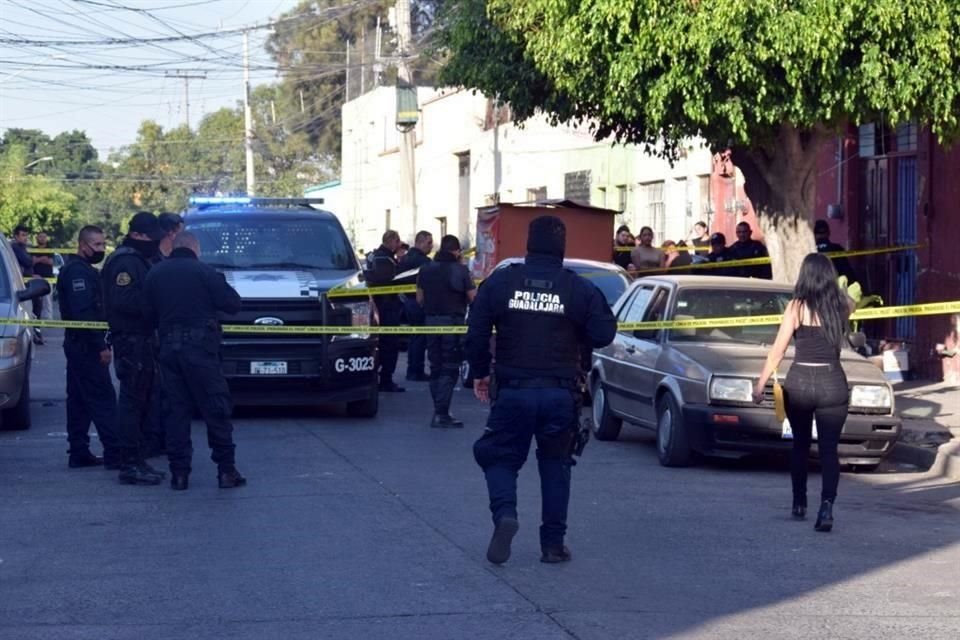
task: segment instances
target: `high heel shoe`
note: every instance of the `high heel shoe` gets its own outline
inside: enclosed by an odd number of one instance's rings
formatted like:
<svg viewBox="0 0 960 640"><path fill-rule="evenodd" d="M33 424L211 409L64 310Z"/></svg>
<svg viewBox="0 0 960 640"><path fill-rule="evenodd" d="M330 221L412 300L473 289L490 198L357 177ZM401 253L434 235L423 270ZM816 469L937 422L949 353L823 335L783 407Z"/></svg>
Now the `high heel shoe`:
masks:
<svg viewBox="0 0 960 640"><path fill-rule="evenodd" d="M804 520L806 517L807 501L805 496L801 498L794 498L791 514L794 520Z"/></svg>
<svg viewBox="0 0 960 640"><path fill-rule="evenodd" d="M826 500L822 502L820 507L815 525L815 530L821 532L831 532L833 524L832 501Z"/></svg>

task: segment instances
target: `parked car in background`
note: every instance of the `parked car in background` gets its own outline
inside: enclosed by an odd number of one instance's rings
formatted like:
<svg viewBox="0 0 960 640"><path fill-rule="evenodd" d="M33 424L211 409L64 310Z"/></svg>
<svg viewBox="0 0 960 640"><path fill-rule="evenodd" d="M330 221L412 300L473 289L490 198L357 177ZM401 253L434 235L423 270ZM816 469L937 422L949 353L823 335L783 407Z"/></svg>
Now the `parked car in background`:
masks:
<svg viewBox="0 0 960 640"><path fill-rule="evenodd" d="M21 324L0 323L0 429L28 429L31 425L30 400L30 368L33 350L33 337L31 329ZM50 293L50 285L43 279L31 279L25 284L17 261L7 239L0 234L0 318L7 320L28 320L31 316L28 302Z"/></svg>
<svg viewBox="0 0 960 640"><path fill-rule="evenodd" d="M614 308L619 323L740 317L744 323L729 327L634 331L620 330L611 346L594 351L590 380L595 435L602 440L616 440L624 421L655 431L658 457L664 466L683 466L690 462L694 454L730 457L766 452L787 452L792 435L788 421L780 422L775 418L772 381L768 386L761 406L752 402L752 389L776 336L778 325L750 325L749 317L783 313L792 296L792 287L763 280L710 276L653 276L636 281ZM894 412L894 391L879 369L851 349L844 349L840 359L850 387L850 408L839 447L841 462L867 469L875 468L891 451L901 432L901 422ZM780 367L780 376L785 376L793 357L792 346Z"/></svg>

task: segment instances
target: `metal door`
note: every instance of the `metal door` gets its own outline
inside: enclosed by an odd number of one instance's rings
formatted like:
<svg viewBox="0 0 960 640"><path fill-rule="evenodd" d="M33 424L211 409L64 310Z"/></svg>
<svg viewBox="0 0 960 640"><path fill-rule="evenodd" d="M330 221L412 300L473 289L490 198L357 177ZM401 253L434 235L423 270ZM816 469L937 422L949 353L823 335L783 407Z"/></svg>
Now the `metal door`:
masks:
<svg viewBox="0 0 960 640"><path fill-rule="evenodd" d="M918 190L917 177L917 157L901 157L897 161L896 212L896 245L909 245L916 244L918 238L917 221ZM909 305L916 303L917 289L918 255L915 250L896 252L894 279L896 305ZM916 317L897 317L895 326L896 337L906 339L916 338Z"/></svg>

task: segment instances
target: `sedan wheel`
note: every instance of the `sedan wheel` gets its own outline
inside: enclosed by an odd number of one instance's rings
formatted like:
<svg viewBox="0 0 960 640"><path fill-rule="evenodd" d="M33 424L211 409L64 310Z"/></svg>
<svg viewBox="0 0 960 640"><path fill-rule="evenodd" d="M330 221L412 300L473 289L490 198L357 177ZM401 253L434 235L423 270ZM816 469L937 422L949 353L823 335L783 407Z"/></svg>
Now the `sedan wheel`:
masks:
<svg viewBox="0 0 960 640"><path fill-rule="evenodd" d="M691 453L688 437L679 407L672 394L666 393L661 399L658 405L658 417L656 438L658 458L661 464L665 466L685 466L690 463Z"/></svg>
<svg viewBox="0 0 960 640"><path fill-rule="evenodd" d="M594 434L598 440L609 441L616 440L620 433L622 426L622 421L618 418L612 415L606 400L605 391L602 386L601 380L597 379L593 384L591 393L592 399L592 415L594 426Z"/></svg>

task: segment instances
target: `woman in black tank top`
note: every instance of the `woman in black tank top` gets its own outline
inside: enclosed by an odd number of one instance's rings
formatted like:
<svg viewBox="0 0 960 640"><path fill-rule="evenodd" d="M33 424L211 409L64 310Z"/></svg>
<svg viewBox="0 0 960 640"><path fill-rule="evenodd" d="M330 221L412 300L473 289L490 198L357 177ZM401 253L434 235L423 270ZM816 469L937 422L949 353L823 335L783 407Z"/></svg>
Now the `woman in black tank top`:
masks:
<svg viewBox="0 0 960 640"><path fill-rule="evenodd" d="M806 493L808 456L815 422L818 435L818 449L822 472L821 502L815 526L816 531L831 531L833 523L833 510L839 479L839 441L847 415L849 393L847 381L841 365L840 353L848 331L848 321L852 305L837 283L837 274L830 259L821 254L809 254L803 262L792 300L785 311L778 334L754 391L754 399L759 403L763 398L765 386L779 366L792 338L795 345L794 361L787 375L784 385L786 412L793 434L793 445L790 457L793 498L792 514L797 519L805 519L807 503Z"/></svg>

